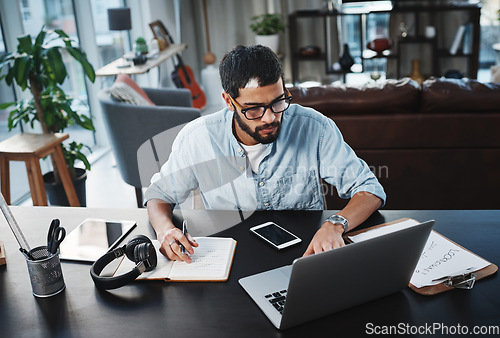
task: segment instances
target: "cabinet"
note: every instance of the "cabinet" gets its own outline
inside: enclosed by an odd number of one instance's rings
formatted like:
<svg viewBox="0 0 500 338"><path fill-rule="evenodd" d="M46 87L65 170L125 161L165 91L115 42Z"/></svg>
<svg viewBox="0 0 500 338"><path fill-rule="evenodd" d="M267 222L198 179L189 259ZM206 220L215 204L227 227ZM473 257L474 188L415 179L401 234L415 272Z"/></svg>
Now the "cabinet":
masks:
<svg viewBox="0 0 500 338"><path fill-rule="evenodd" d="M366 70L369 63L382 59L387 61L387 76L398 78L409 75L411 59L419 57L423 64L423 72L425 76L442 76L449 70L457 70L465 76L473 79L477 78L479 63L480 25L480 4L463 3L416 5L396 5L391 9L376 11L359 11L355 13L343 11L298 11L289 15L292 80L294 84L301 80L301 65L308 62L324 63L324 73L344 75L353 72L362 72ZM384 15L389 17L383 30L393 42L393 46L382 54L377 54L366 47L368 37L376 36L371 20L382 22L379 18ZM310 34L301 30L302 21L312 20L322 28L313 32L314 38L322 40L319 44L320 50L318 54L310 56L300 53L301 47L308 45L307 38ZM347 71L333 69L333 65L339 58L342 41L356 48L350 48L359 66ZM449 52L458 28L463 25L467 27L466 37L455 54ZM426 38L426 27L434 27L435 36ZM351 22L349 35L342 31L346 21ZM403 27L406 31L406 37L403 37ZM465 42L468 48L462 48Z"/></svg>

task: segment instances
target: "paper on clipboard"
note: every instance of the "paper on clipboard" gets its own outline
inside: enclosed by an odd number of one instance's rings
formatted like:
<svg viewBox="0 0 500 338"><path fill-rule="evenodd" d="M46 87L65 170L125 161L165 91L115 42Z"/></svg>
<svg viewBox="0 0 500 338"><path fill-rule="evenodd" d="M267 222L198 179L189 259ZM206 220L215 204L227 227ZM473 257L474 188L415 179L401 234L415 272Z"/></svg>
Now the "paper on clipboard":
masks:
<svg viewBox="0 0 500 338"><path fill-rule="evenodd" d="M465 271L476 271L489 265L490 263L476 255L466 250L433 231L432 231L426 244L423 252L412 277L410 283L418 288L432 285L436 285L442 282L442 278L449 276L454 276Z"/></svg>
<svg viewBox="0 0 500 338"><path fill-rule="evenodd" d="M442 283L442 278L450 276L454 276L463 271L477 271L489 265L490 263L469 251L462 248L434 231L432 231L425 246L414 273L410 281L415 287L420 288L426 286L436 285ZM397 223L382 227L377 228L349 237L352 242L356 243L420 224L418 221L410 219Z"/></svg>

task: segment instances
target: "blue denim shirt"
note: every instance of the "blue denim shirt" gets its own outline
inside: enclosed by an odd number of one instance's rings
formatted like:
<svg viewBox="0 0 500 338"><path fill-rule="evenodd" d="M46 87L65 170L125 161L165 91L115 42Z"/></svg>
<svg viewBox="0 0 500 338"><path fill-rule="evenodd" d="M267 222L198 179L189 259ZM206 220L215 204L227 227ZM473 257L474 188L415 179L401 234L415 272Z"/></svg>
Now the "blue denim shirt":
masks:
<svg viewBox="0 0 500 338"><path fill-rule="evenodd" d="M350 198L356 193L362 191L370 192L385 201L386 196L382 187L365 162L356 156L353 150L345 143L339 130L333 121L315 110L293 104L283 114L280 134L276 141L266 145L267 149L256 174L251 169L244 151L233 134L233 112L226 108L216 113L199 118L189 123L180 131L173 144L170 156L159 172L152 177L150 186L146 191L145 200L160 199L173 204L182 203L192 190L199 188L206 208L217 210L281 210L285 209L314 210L324 209L320 177L335 187L341 198Z"/></svg>

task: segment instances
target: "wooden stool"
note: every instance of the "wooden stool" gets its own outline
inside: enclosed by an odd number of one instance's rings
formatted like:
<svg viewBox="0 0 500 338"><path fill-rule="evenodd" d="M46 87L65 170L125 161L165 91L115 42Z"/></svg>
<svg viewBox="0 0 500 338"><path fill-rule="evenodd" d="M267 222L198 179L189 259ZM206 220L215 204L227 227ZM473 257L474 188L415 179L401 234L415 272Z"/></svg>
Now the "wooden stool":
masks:
<svg viewBox="0 0 500 338"><path fill-rule="evenodd" d="M70 206L80 206L60 145L69 135L65 133L47 134L36 134L22 133L0 142L0 163L1 191L8 204L10 204L10 176L9 161L24 161L26 165L31 194L34 206L48 206L47 197L39 160L50 154L54 155L55 164L59 170L60 175Z"/></svg>

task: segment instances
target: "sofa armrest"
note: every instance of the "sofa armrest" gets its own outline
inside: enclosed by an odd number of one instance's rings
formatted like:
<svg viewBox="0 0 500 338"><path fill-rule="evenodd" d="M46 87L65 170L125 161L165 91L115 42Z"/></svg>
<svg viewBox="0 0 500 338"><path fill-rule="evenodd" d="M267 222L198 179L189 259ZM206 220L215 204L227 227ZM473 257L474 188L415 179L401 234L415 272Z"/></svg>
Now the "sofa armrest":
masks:
<svg viewBox="0 0 500 338"><path fill-rule="evenodd" d="M156 105L161 106L171 106L188 107L192 107L192 103L191 94L188 89L178 88L143 88L146 93L149 97Z"/></svg>

